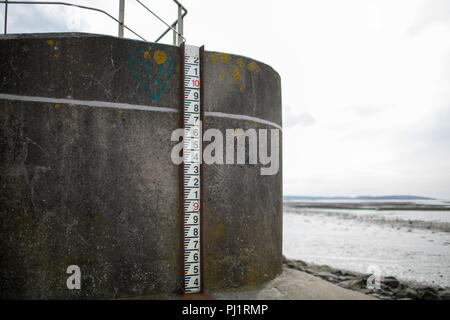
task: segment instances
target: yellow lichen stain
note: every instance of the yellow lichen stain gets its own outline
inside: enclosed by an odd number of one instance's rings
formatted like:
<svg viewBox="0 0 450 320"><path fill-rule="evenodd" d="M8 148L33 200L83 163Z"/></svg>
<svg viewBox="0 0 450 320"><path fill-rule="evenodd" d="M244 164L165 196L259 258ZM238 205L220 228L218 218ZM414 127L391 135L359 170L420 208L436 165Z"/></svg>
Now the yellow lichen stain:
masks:
<svg viewBox="0 0 450 320"><path fill-rule="evenodd" d="M237 68L233 71L232 76L233 80L235 81L239 80L241 76L240 75L239 71Z"/></svg>
<svg viewBox="0 0 450 320"><path fill-rule="evenodd" d="M239 256L241 260L242 259L244 258L244 254L241 252Z"/></svg>
<svg viewBox="0 0 450 320"><path fill-rule="evenodd" d="M219 76L220 79L223 79L224 78L224 74L220 73Z"/></svg>
<svg viewBox="0 0 450 320"><path fill-rule="evenodd" d="M46 40L47 46L48 44L51 48L52 46L54 50L59 50L58 46L58 42L56 41L50 40ZM52 55L56 58L59 58L59 53L55 53Z"/></svg>
<svg viewBox="0 0 450 320"><path fill-rule="evenodd" d="M241 77L241 75L239 71L239 67L235 66L234 69L234 70L231 74L232 79L233 77L233 81L236 81L240 79Z"/></svg>
<svg viewBox="0 0 450 320"><path fill-rule="evenodd" d="M256 122L254 122L254 126L257 127L258 125L258 123Z"/></svg>
<svg viewBox="0 0 450 320"><path fill-rule="evenodd" d="M167 56L166 55L163 51L157 50L154 54L154 59L157 64L161 64L165 62L167 60Z"/></svg>
<svg viewBox="0 0 450 320"><path fill-rule="evenodd" d="M55 49L53 50L57 50L59 49L58 46L58 42L56 41L51 40L47 40L46 42L49 47L53 47Z"/></svg>
<svg viewBox="0 0 450 320"><path fill-rule="evenodd" d="M58 103L54 105L55 109L59 109L60 107L60 103L59 105Z"/></svg>
<svg viewBox="0 0 450 320"><path fill-rule="evenodd" d="M244 65L244 60L242 58L238 58L236 61L236 65L241 69L243 69Z"/></svg>
<svg viewBox="0 0 450 320"><path fill-rule="evenodd" d="M228 62L230 59L230 55L225 53L218 53L218 54L220 57L221 62L224 63Z"/></svg>
<svg viewBox="0 0 450 320"><path fill-rule="evenodd" d="M238 83L240 83L241 79L241 73L240 73L243 69L244 64L244 60L242 58L238 58L235 63L237 64L233 67L233 70L231 74L233 82ZM239 89L242 92L244 89L241 85Z"/></svg>
<svg viewBox="0 0 450 320"><path fill-rule="evenodd" d="M121 109L119 109L119 113L122 114L125 112Z"/></svg>
<svg viewBox="0 0 450 320"><path fill-rule="evenodd" d="M259 66L253 61L251 61L248 65L248 69L249 71L253 71L260 72L261 70Z"/></svg>
<svg viewBox="0 0 450 320"><path fill-rule="evenodd" d="M177 64L176 68L175 68L177 73L181 72L180 71L180 66L178 65Z"/></svg>
<svg viewBox="0 0 450 320"><path fill-rule="evenodd" d="M216 54L211 53L209 56L209 60L214 63L218 61L219 58L218 57Z"/></svg>

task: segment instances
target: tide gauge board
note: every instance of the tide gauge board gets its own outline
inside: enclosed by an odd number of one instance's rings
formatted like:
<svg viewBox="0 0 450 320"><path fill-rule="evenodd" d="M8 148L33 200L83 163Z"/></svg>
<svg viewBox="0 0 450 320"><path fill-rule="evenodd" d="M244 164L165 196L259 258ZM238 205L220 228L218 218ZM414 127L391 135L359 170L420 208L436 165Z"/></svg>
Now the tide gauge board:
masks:
<svg viewBox="0 0 450 320"><path fill-rule="evenodd" d="M183 223L183 290L185 294L194 293L198 293L202 291L202 278L201 225L202 216L201 211L202 189L201 180L202 136L202 130L201 123L203 118L201 93L201 59L204 48L182 44L181 51L183 67L182 82L183 86L182 107L181 117L184 130L183 145L182 191Z"/></svg>

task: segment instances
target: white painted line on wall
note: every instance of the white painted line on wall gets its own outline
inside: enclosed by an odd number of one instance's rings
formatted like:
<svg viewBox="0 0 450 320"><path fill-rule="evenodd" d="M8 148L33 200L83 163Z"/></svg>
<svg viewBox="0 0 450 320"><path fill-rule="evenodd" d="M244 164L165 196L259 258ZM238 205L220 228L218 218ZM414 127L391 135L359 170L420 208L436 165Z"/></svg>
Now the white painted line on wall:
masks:
<svg viewBox="0 0 450 320"><path fill-rule="evenodd" d="M243 115L233 114L218 112L205 112L205 116L219 117L224 118L236 119L241 120L253 121L258 123L270 125L282 130L281 126L276 123L266 120L255 117Z"/></svg>
<svg viewBox="0 0 450 320"><path fill-rule="evenodd" d="M94 107L112 108L121 109L136 110L160 112L178 113L178 109L173 108L141 105L122 103L99 101L80 100L64 98L54 98L35 96L16 95L0 93L0 99L19 101L50 103L69 104ZM281 126L276 123L255 117L245 115L233 114L218 112L205 112L205 116L227 118L240 120L251 121L272 126L282 130Z"/></svg>
<svg viewBox="0 0 450 320"><path fill-rule="evenodd" d="M139 105L131 104L110 102L100 101L95 101L79 100L63 98L53 98L34 96L13 95L0 93L0 99L25 101L32 102L55 103L80 105L85 106L97 107L114 108L120 109L139 110L149 111L164 112L173 112L175 113L179 111L173 108Z"/></svg>

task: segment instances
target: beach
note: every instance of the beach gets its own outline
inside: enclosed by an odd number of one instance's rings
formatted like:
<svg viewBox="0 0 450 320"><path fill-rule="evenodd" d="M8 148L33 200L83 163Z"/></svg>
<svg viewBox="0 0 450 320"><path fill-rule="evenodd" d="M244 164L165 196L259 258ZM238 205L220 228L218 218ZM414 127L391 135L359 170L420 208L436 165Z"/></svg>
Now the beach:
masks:
<svg viewBox="0 0 450 320"><path fill-rule="evenodd" d="M445 201L416 201L290 201L284 203L283 226L283 253L287 259L300 260L307 264L324 265L361 274L369 274L375 269L380 271L381 278L392 277L418 287L428 287L443 289L450 288L450 204Z"/></svg>

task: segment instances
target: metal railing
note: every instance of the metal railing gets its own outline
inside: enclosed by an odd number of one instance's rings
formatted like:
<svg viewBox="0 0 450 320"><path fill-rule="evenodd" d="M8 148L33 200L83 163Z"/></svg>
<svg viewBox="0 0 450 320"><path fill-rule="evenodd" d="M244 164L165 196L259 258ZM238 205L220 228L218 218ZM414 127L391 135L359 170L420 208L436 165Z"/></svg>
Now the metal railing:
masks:
<svg viewBox="0 0 450 320"><path fill-rule="evenodd" d="M187 9L180 3L176 0L172 0L178 5L178 19L171 25L169 25L139 0L135 0L148 11L168 27L168 29L160 36L154 41L157 42L160 40L171 30L173 31L173 45L179 45L183 42L185 42L185 38L183 36L183 20L187 13ZM174 29L178 26L178 30ZM125 0L119 0L122 2Z"/></svg>
<svg viewBox="0 0 450 320"><path fill-rule="evenodd" d="M5 5L4 18L4 34L7 34L8 5L15 5L19 4L24 5L57 5L74 7L93 11L101 13L118 23L118 37L124 37L124 29L126 29L139 38L144 41L148 41L143 37L129 27L124 23L125 11L125 0L119 0L119 20L107 12L101 9L67 2L60 2L38 1L34 2L26 1L18 1L2 0L0 3ZM138 3L169 28L153 42L159 42L169 31L173 30L173 45L180 45L187 40L183 35L183 20L188 11L178 0L172 0L177 4L178 10L178 18L173 24L169 25L154 12L145 5L139 0L134 0Z"/></svg>

